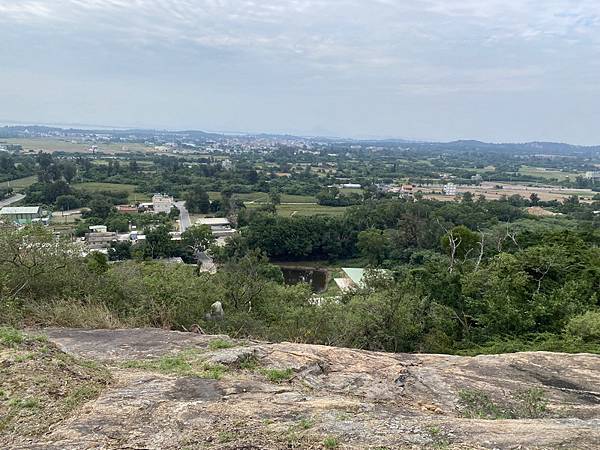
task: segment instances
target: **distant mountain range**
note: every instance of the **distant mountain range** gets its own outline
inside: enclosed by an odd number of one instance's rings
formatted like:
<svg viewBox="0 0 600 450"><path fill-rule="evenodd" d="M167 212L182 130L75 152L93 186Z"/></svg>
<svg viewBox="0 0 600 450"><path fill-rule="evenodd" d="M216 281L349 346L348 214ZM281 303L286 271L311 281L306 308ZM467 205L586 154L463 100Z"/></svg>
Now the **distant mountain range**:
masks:
<svg viewBox="0 0 600 450"><path fill-rule="evenodd" d="M406 149L417 150L422 149L442 151L494 151L518 153L561 154L579 154L588 152L595 154L600 153L600 146L584 146L552 142L500 143L490 143L474 140L459 140L448 142L413 141L402 139L358 139L327 137L312 137L283 134L255 133L222 133L206 132L198 130L162 130L154 129L62 128L53 126L31 125L8 125L0 128L0 138L8 138L29 137L37 135L87 135L91 134L106 135L117 137L129 137L134 136L140 139L152 139L158 137L164 139L184 139L205 141L209 140L238 139L262 139L278 141L304 141L336 144L350 144L366 146L398 146Z"/></svg>

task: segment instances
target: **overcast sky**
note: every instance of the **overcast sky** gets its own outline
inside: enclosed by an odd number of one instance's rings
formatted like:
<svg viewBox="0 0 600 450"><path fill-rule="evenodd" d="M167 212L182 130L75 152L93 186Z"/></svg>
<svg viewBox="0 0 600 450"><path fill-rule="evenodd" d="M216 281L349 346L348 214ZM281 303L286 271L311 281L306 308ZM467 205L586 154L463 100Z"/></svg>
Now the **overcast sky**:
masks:
<svg viewBox="0 0 600 450"><path fill-rule="evenodd" d="M396 137L439 140L466 138L493 141L555 140L581 144L600 144L600 0L0 0L0 120L33 123L68 123L225 131L279 132L356 137Z"/></svg>

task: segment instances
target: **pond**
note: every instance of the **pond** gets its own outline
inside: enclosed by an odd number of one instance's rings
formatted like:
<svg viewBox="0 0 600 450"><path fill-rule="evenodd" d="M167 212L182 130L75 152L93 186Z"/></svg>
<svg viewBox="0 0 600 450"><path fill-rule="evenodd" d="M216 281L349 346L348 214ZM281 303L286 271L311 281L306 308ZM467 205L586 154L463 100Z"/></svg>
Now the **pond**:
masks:
<svg viewBox="0 0 600 450"><path fill-rule="evenodd" d="M325 291L327 287L328 277L328 271L325 269L320 269L301 267L289 267L285 266L281 268L284 278L285 283L289 285L293 285L301 283L306 283L310 284L313 292L317 293Z"/></svg>

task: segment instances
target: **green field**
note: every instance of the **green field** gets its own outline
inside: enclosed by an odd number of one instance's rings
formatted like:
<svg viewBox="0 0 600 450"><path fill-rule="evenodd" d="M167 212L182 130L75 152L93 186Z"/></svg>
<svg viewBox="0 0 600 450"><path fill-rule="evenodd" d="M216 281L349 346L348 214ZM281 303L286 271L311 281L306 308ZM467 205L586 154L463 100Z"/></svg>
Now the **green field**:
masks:
<svg viewBox="0 0 600 450"><path fill-rule="evenodd" d="M582 174L575 172L563 172L559 170L555 170L535 167L523 165L518 172L520 175L533 176L546 179L556 179L559 181L563 181L567 179L573 179Z"/></svg>
<svg viewBox="0 0 600 450"><path fill-rule="evenodd" d="M86 183L80 183L72 185L75 188L90 192L97 192L101 191L118 192L125 191L129 193L129 202L138 201L150 201L150 196L146 194L135 192L136 186L131 184L106 183L98 182L88 182Z"/></svg>
<svg viewBox="0 0 600 450"><path fill-rule="evenodd" d="M0 183L0 187L11 187L17 192L21 191L25 189L33 184L37 181L37 176L30 176L23 178L9 181Z"/></svg>

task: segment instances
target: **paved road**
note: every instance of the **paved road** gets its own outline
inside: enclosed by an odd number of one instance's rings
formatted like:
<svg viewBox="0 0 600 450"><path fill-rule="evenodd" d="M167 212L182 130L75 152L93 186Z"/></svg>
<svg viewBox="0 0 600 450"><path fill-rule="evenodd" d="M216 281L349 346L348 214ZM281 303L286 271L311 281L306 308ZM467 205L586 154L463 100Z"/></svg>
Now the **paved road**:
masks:
<svg viewBox="0 0 600 450"><path fill-rule="evenodd" d="M2 208L8 206L21 200L25 198L25 195L21 194L17 194L5 200L0 201L0 208Z"/></svg>
<svg viewBox="0 0 600 450"><path fill-rule="evenodd" d="M180 231L183 232L192 225L191 222L188 210L185 207L185 202L181 201L179 202L175 202L176 207L180 210Z"/></svg>

